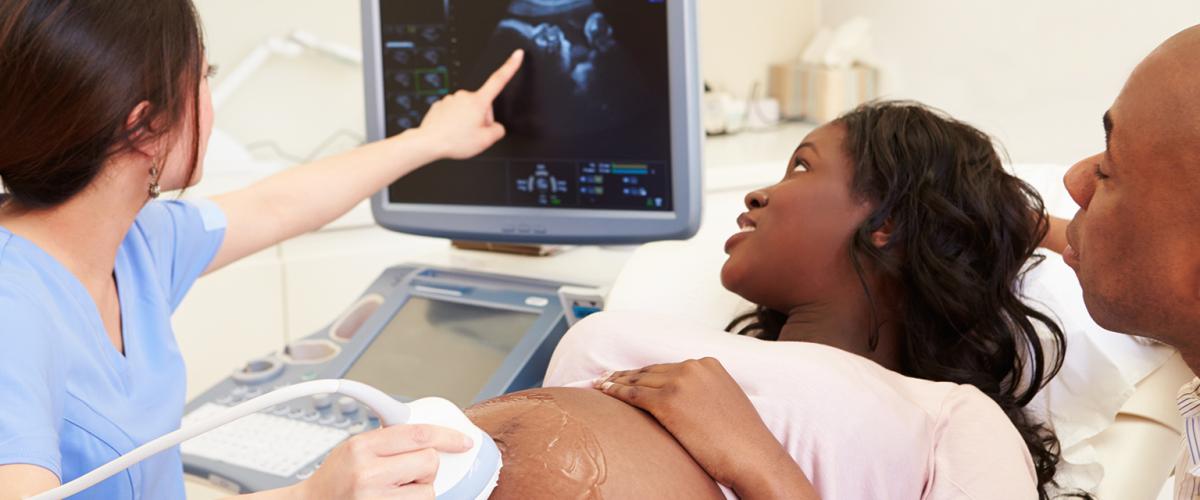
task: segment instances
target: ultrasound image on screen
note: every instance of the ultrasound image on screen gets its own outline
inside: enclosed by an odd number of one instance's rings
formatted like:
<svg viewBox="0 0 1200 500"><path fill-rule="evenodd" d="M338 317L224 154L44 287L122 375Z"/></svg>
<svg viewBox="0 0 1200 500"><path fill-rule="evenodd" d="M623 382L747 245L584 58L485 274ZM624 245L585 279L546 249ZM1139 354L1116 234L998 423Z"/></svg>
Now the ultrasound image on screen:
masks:
<svg viewBox="0 0 1200 500"><path fill-rule="evenodd" d="M389 136L417 126L433 102L456 89L475 89L519 47L527 52L524 66L494 104L495 118L507 127L507 137L474 160L437 162L398 181L389 190L390 203L415 203L672 211L669 84L666 5L662 0L381 0L386 129Z"/></svg>

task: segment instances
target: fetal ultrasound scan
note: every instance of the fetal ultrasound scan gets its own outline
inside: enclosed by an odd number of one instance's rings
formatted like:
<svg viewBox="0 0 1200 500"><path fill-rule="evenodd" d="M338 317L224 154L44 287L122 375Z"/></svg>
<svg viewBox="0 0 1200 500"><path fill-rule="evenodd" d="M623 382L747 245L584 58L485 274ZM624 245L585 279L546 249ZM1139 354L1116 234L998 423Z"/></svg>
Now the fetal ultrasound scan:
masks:
<svg viewBox="0 0 1200 500"><path fill-rule="evenodd" d="M651 95L650 84L637 76L637 70L627 48L616 39L614 28L606 15L590 0L513 0L487 42L488 50L480 61L482 71L507 55L514 48L523 48L532 62L500 104L509 124L517 133L551 137L573 137L604 130L620 122L622 118L637 115L638 107Z"/></svg>
<svg viewBox="0 0 1200 500"><path fill-rule="evenodd" d="M389 136L417 126L433 101L459 89L475 90L518 48L527 52L522 68L494 104L495 118L506 126L507 137L473 160L439 162L397 182L389 192L393 200L416 203L670 210L670 129L669 72L666 6L661 0L382 0L380 6L387 132Z"/></svg>

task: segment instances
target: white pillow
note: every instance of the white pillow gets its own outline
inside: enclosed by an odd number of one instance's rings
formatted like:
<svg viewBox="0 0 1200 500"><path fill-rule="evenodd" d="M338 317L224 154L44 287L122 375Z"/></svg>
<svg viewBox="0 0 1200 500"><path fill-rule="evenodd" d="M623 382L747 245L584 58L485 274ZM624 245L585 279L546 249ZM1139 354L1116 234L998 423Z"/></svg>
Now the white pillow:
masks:
<svg viewBox="0 0 1200 500"><path fill-rule="evenodd" d="M720 270L725 260L723 242L737 230L736 217L744 210L741 193L729 192L706 195L701 230L689 241L666 241L643 245L633 254L614 283L607 299L606 311L651 311L659 314L689 318L693 323L708 325L714 328L723 328L735 317L753 309L754 305L725 289L720 282Z"/></svg>

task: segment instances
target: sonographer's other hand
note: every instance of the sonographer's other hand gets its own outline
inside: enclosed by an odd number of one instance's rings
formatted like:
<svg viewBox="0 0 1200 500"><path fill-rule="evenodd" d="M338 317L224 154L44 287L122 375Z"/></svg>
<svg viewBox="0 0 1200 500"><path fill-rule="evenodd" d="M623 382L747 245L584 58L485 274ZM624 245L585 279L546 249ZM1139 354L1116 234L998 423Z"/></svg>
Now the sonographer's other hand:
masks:
<svg viewBox="0 0 1200 500"><path fill-rule="evenodd" d="M418 130L440 154L441 158L464 159L476 156L505 136L505 128L494 120L492 104L519 69L524 57L524 52L518 49L476 92L461 90L445 97L433 104Z"/></svg>
<svg viewBox="0 0 1200 500"><path fill-rule="evenodd" d="M457 453L468 451L473 445L465 435L445 427L426 425L396 425L356 435L335 448L312 477L297 486L299 496L305 499L365 499L388 498L431 500L435 498L433 484L439 465L438 452Z"/></svg>

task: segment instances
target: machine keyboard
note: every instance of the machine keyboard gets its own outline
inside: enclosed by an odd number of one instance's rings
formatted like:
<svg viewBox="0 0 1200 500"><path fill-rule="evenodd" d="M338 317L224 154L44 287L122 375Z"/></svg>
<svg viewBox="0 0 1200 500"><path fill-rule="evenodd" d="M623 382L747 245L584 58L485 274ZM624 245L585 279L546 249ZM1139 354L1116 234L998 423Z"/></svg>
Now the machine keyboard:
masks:
<svg viewBox="0 0 1200 500"><path fill-rule="evenodd" d="M351 432L279 416L258 413L247 416L183 443L180 450L185 454L226 463L260 472L283 477L292 477L304 467L327 453L339 443L351 436ZM202 421L222 413L227 407L208 402L182 418L184 426Z"/></svg>

